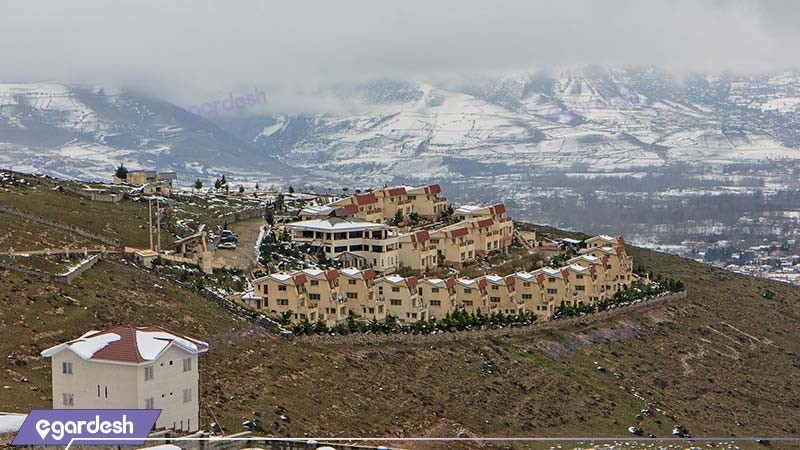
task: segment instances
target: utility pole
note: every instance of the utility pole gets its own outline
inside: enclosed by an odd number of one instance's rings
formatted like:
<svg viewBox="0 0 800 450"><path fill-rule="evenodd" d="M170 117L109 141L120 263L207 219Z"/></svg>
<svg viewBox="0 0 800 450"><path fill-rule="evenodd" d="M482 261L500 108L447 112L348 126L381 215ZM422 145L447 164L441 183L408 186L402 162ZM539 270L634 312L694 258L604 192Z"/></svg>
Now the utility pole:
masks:
<svg viewBox="0 0 800 450"><path fill-rule="evenodd" d="M154 249L153 244L153 232L152 209L152 199L148 199L148 207L149 217L148 215L149 225L148 231L149 237L149 249L152 250Z"/></svg>
<svg viewBox="0 0 800 450"><path fill-rule="evenodd" d="M157 235L156 250L159 255L161 251L160 228L161 217L160 202L159 198L157 196L156 201L156 215L157 221L156 225Z"/></svg>

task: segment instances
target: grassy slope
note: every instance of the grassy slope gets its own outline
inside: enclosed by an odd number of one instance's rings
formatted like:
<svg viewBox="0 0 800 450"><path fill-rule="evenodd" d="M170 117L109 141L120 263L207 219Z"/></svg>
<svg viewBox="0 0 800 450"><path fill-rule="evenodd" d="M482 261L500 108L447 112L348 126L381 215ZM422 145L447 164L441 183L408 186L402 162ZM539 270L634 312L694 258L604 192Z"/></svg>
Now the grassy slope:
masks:
<svg viewBox="0 0 800 450"><path fill-rule="evenodd" d="M146 248L148 244L147 228L147 204L128 201L122 201L118 203L107 203L90 201L74 194L54 192L48 185L36 184L32 187L5 189L0 190L0 204L11 206L17 209L47 217L64 223L76 225L110 237L120 239L124 245L142 247ZM7 228L3 227L0 233L5 234Z"/></svg>
<svg viewBox="0 0 800 450"><path fill-rule="evenodd" d="M638 423L646 432L667 437L676 421L696 435L799 435L796 412L800 402L800 342L795 338L800 325L800 288L736 275L682 259L631 248L636 264L685 280L690 296L682 302L626 315L612 321L555 332L460 340L453 342L370 345L310 343L302 340L288 341L273 337L241 338L234 343L215 346L202 360L204 400L228 429L238 431L241 421L256 412L274 434L283 436L322 435L457 435L510 436L625 435L628 426L638 425L634 416L649 402L660 411ZM4 358L0 384L12 387L0 390L0 410L18 410L49 405L49 364L36 356L42 349L90 329L122 323L159 324L204 338L247 326L232 319L223 309L192 292L167 287L156 277L120 263L102 262L71 286L55 285L10 272L0 272L0 352L16 358ZM275 406L284 406L291 422L278 422ZM771 301L762 297L767 289L775 294ZM595 362L608 370L598 372Z"/></svg>

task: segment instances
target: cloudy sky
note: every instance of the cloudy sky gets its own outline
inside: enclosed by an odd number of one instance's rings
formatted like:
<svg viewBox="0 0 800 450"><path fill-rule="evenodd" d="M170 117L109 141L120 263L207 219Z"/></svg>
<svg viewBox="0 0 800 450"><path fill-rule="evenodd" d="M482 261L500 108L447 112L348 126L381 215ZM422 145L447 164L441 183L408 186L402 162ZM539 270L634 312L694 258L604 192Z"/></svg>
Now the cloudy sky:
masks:
<svg viewBox="0 0 800 450"><path fill-rule="evenodd" d="M130 85L189 101L251 86L309 86L368 78L417 78L492 74L590 64L612 65L656 65L672 71L747 71L774 70L798 66L800 57L800 2L725 0L693 1L473 1L469 0L325 1L138 0L110 1L17 0L0 2L0 79L7 81L51 80L64 82Z"/></svg>

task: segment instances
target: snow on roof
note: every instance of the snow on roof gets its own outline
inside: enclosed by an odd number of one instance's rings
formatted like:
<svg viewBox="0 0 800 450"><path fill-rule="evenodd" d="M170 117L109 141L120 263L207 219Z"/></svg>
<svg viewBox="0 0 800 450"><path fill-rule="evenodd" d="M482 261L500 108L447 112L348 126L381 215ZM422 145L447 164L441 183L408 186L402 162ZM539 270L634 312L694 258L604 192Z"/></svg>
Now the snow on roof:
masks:
<svg viewBox="0 0 800 450"><path fill-rule="evenodd" d="M63 350L69 349L84 360L104 361L128 363L140 363L154 360L171 345L175 345L192 354L197 354L208 350L208 343L178 334L156 326L146 327L118 326L105 331L89 331L77 339L46 349L41 354L45 357L51 357Z"/></svg>
<svg viewBox="0 0 800 450"><path fill-rule="evenodd" d="M288 228L298 229L320 231L353 231L369 229L383 229L388 228L384 225L357 218L327 217L326 218L309 220L290 223L286 225Z"/></svg>
<svg viewBox="0 0 800 450"><path fill-rule="evenodd" d="M397 284L403 283L405 282L405 278L401 276L397 275L390 275L383 278L392 283Z"/></svg>
<svg viewBox="0 0 800 450"><path fill-rule="evenodd" d="M346 268L340 269L340 273L341 273L348 276L356 276L360 274L362 272L358 269L354 268L350 267L351 268Z"/></svg>
<svg viewBox="0 0 800 450"><path fill-rule="evenodd" d="M324 273L324 271L318 268L306 268L301 271L308 275L314 277L318 276Z"/></svg>
<svg viewBox="0 0 800 450"><path fill-rule="evenodd" d="M535 278L535 274L527 272L517 272L513 274L516 277L527 281L528 280Z"/></svg>
<svg viewBox="0 0 800 450"><path fill-rule="evenodd" d="M273 274L268 275L277 281L284 282L291 279L292 279L292 275L287 273L275 273Z"/></svg>
<svg viewBox="0 0 800 450"><path fill-rule="evenodd" d="M488 208L487 206L479 205L462 205L455 210L454 214L472 214L482 210Z"/></svg>
<svg viewBox="0 0 800 450"><path fill-rule="evenodd" d="M301 215L324 215L329 213L336 209L335 207L327 206L307 206L301 210Z"/></svg>
<svg viewBox="0 0 800 450"><path fill-rule="evenodd" d="M484 278L488 281L495 283L503 282L504 278L504 277L494 274L489 274L491 275L486 275Z"/></svg>

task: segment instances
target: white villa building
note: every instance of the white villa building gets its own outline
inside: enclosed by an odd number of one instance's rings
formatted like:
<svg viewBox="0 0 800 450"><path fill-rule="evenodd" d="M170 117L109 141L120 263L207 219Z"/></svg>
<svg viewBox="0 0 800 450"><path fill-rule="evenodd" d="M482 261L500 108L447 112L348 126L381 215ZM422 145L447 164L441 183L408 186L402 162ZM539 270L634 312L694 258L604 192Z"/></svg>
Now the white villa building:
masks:
<svg viewBox="0 0 800 450"><path fill-rule="evenodd" d="M400 255L399 235L396 228L354 217L343 217L329 216L323 218L308 220L287 224L286 228L290 230L293 242L307 244L329 259L341 262L343 267L370 268L383 273L392 273L399 267Z"/></svg>
<svg viewBox="0 0 800 450"><path fill-rule="evenodd" d="M198 354L208 351L207 343L157 327L118 326L104 331L89 331L77 339L54 346L42 352L42 356L52 358L52 392L54 409L160 409L161 413L156 423L155 428L172 429L181 432L194 432L200 428L199 409L199 396Z"/></svg>

